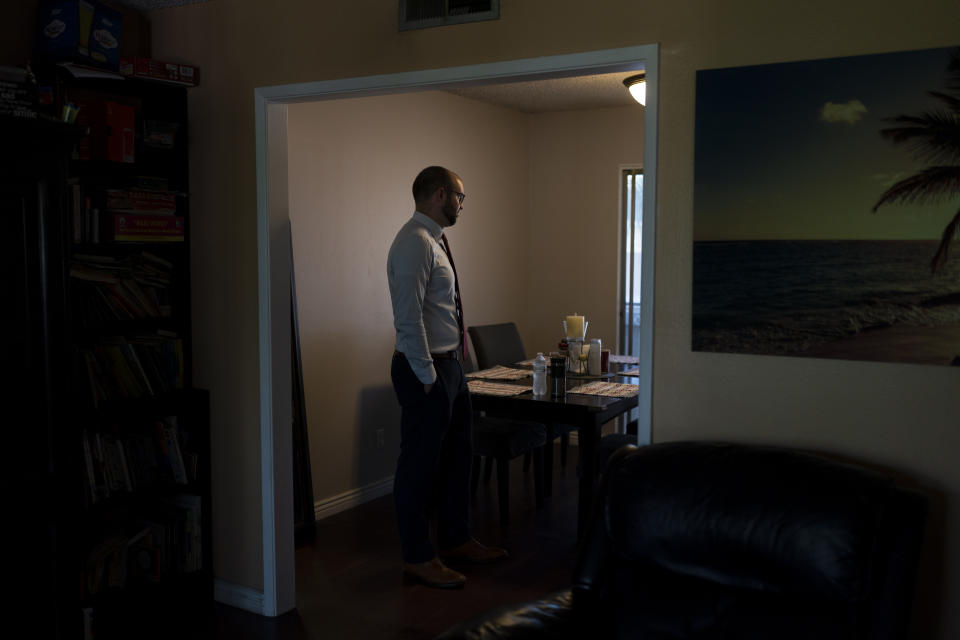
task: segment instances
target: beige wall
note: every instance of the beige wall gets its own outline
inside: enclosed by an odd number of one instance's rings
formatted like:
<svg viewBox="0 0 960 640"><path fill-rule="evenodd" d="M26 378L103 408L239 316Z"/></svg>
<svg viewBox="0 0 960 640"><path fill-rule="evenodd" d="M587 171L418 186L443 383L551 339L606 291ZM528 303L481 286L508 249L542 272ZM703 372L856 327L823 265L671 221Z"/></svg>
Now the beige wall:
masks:
<svg viewBox="0 0 960 640"><path fill-rule="evenodd" d="M295 104L288 107L289 192L303 369L315 499L323 502L392 477L398 446L398 410L389 378L388 361L394 338L384 259L394 235L413 210L410 188L412 177L425 165L438 162L461 173L468 195L462 216L449 234L463 287L468 325L516 320L530 352L552 350L560 333L559 319L576 309L592 321L590 333L613 345L616 333L619 167L640 164L642 153L642 111L636 107L528 115L441 92L419 93ZM385 446L377 447L376 431L384 429Z"/></svg>
<svg viewBox="0 0 960 640"><path fill-rule="evenodd" d="M530 155L531 186L529 224L532 242L528 250L532 259L527 271L531 304L527 310L528 333L524 342L531 352L555 350L562 331L561 319L574 312L583 314L590 323L587 338L601 338L604 346L615 347L617 339L617 310L619 285L618 258L621 219L619 210L620 170L623 166L643 167L643 108L631 107L568 111L531 116Z"/></svg>
<svg viewBox="0 0 960 640"><path fill-rule="evenodd" d="M946 610L960 595L960 468L952 454L960 449L956 403L960 370L951 368L703 354L689 351L695 70L699 69L956 45L960 6L955 0L922 0L905 8L902 2L812 0L802 3L743 0L642 3L619 0L527 0L504 3L501 20L398 34L395 3L370 0L335 5L297 0L281 3L215 0L152 14L154 56L199 64L203 86L191 92L191 171L194 218L196 381L212 391L214 463L215 572L220 579L261 589L257 340L256 209L252 91L257 86L378 74L657 43L661 45L654 381L654 435L657 440L715 437L809 445L870 458L911 473L944 495L933 521L945 541L942 557L927 558L923 576L935 597L920 602L918 637L960 637L960 610Z"/></svg>
<svg viewBox="0 0 960 640"><path fill-rule="evenodd" d="M467 195L459 222L447 232L462 285L467 322L477 324L521 316L525 307L527 251L527 127L524 115L439 91L289 105L288 116L290 202L304 379L315 497L321 501L375 483L393 474L399 443L399 411L390 381L389 364L394 345L393 319L386 279L386 255L395 234L414 212L410 185L419 170L433 163L449 167L462 177ZM384 429L385 447L376 447L376 430Z"/></svg>

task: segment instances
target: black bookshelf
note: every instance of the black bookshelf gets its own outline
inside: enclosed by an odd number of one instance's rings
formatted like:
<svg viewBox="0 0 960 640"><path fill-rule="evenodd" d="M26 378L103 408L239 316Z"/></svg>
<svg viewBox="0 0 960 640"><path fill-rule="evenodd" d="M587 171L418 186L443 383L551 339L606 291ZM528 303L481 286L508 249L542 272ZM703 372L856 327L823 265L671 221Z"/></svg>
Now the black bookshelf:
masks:
<svg viewBox="0 0 960 640"><path fill-rule="evenodd" d="M33 533L34 555L41 558L42 637L75 638L143 637L161 622L175 632L180 618L188 625L192 614L212 606L213 588L211 543L209 398L207 392L193 387L190 294L187 88L143 80L75 78L61 68L38 69L39 84L53 87L54 104L40 107L38 118L0 116L0 131L7 143L0 159L0 211L11 225L6 242L8 293L16 313L8 349L19 367L13 393L27 418L23 447L44 508ZM80 106L78 121L66 123L55 120L66 103Z"/></svg>

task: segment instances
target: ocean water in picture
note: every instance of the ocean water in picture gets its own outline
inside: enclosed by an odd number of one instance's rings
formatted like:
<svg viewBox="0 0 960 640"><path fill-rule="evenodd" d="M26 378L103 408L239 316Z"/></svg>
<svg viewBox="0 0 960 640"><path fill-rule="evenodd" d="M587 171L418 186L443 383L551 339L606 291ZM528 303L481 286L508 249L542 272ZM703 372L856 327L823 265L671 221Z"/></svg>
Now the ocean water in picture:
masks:
<svg viewBox="0 0 960 640"><path fill-rule="evenodd" d="M800 355L829 343L879 329L898 327L929 328L960 324L960 256L953 255L942 270L933 276L928 265L939 244L935 241L805 241L776 240L694 242L692 345L694 350L758 354Z"/></svg>
<svg viewBox="0 0 960 640"><path fill-rule="evenodd" d="M957 137L942 132L955 130L960 109L960 46L738 67L696 70L692 342L693 350L960 366L960 222L955 169L960 152ZM935 274L930 271L933 256L947 257ZM944 253L937 251L942 237L952 238ZM888 90L891 73L898 78L897 91Z"/></svg>

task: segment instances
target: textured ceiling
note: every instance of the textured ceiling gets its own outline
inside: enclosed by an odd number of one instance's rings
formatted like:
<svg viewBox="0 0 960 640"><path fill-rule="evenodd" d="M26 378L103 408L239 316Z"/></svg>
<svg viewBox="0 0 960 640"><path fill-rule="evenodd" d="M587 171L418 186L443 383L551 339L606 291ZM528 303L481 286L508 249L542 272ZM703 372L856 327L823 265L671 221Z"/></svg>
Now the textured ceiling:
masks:
<svg viewBox="0 0 960 640"><path fill-rule="evenodd" d="M478 86L450 89L450 93L518 110L526 113L611 107L634 106L641 107L632 98L622 82L627 76L636 75L637 71L603 74Z"/></svg>
<svg viewBox="0 0 960 640"><path fill-rule="evenodd" d="M206 2L209 0L109 0L111 4L127 7L143 11L147 11L200 3Z"/></svg>

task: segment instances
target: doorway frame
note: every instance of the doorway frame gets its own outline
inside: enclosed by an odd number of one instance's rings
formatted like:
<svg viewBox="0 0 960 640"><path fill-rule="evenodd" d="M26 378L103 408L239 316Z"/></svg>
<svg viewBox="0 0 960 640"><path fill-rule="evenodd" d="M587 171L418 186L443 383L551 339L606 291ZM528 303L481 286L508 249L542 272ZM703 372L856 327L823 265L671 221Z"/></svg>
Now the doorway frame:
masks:
<svg viewBox="0 0 960 640"><path fill-rule="evenodd" d="M290 252L286 178L286 105L300 102L434 90L507 81L523 81L644 69L648 86L644 117L644 212L649 212L642 229L641 311L638 444L649 444L652 436L653 328L657 169L659 44L628 47L453 67L254 88L255 113L258 277L258 310L262 548L264 588L260 614L275 617L296 608L295 593L292 470L292 438L289 427L292 417L292 396L290 338Z"/></svg>

